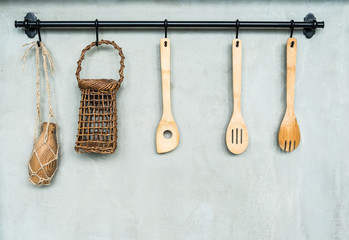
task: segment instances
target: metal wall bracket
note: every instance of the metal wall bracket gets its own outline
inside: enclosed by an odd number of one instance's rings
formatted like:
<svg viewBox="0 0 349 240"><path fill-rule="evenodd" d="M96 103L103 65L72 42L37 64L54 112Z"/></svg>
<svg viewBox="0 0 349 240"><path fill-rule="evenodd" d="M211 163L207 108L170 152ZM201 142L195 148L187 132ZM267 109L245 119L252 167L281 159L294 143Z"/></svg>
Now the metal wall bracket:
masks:
<svg viewBox="0 0 349 240"><path fill-rule="evenodd" d="M25 34L30 38L34 38L36 36L37 32L37 28L32 27L27 23L30 22L34 22L38 19L37 18L34 13L30 12L29 13L28 12L24 18L24 22L25 26L24 25L25 30ZM16 21L15 23L16 29L17 27Z"/></svg>
<svg viewBox="0 0 349 240"><path fill-rule="evenodd" d="M313 27L311 28L305 28L303 29L303 33L308 39L312 38L315 33L315 31L317 23L316 18L313 13L309 13L304 17L304 21L307 22L311 22L313 23Z"/></svg>

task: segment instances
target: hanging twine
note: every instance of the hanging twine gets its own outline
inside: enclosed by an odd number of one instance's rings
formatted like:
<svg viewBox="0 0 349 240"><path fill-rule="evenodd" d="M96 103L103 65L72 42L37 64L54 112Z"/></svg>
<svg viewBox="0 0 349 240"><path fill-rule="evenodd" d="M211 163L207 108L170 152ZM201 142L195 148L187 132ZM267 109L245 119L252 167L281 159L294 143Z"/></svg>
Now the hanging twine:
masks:
<svg viewBox="0 0 349 240"><path fill-rule="evenodd" d="M26 58L31 49L35 46L36 60L37 77L36 82L36 97L37 101L36 106L36 121L34 143L32 154L33 157L35 155L38 160L40 166L41 167L34 171L31 166L29 160L28 164L29 174L29 178L30 182L36 185L49 185L51 180L55 173L57 169L58 153L59 148L58 137L58 130L55 117L53 113L52 108L50 89L50 83L49 81L47 61L49 62L50 71L53 77L53 75L55 68L51 57L48 51L43 42L34 42L26 44L22 46L29 46L22 58L24 62L23 69L25 65ZM40 133L39 131L41 124L40 93L40 50L41 48L44 75L46 88L48 99L48 103L49 111L47 123L46 125L44 138L42 143L38 144L37 138ZM46 159L40 159L40 155L38 154L38 150L45 145L49 149L53 156L53 158L49 161L45 163L42 161ZM57 147L56 152L49 143L48 140L49 128L51 124L51 130L52 132L52 127L56 129L56 137ZM55 170L51 173L46 172L49 166L52 170L52 165ZM51 118L55 124L50 123ZM35 177L36 181L32 181Z"/></svg>

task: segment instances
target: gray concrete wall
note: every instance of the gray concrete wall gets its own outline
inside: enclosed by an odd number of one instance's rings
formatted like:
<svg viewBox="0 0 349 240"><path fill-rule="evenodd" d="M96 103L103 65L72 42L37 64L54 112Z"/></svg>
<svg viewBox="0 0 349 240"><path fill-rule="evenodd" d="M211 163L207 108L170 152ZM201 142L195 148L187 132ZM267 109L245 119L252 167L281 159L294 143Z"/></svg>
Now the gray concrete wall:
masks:
<svg viewBox="0 0 349 240"><path fill-rule="evenodd" d="M179 240L272 239L309 240L349 239L349 150L348 146L349 60L349 3L337 1L81 1L4 1L0 3L1 41L0 74L1 90L0 101L0 239L70 239L97 240L106 239ZM161 91L159 41L164 31L100 30L100 38L114 40L122 47L126 57L125 80L118 94L118 147L115 153L109 156L77 154L74 150L80 94L75 77L76 63L83 48L95 39L94 30L42 30L42 37L53 57L57 69L52 84L54 109L60 128L59 136L61 143L58 172L51 186L43 188L34 187L27 181L27 163L32 149L35 121L35 55L32 51L23 72L21 58L25 50L21 45L30 41L21 29L15 29L13 23L15 19L21 20L28 11L34 11L41 20L161 20L275 20L301 20L310 11L327 24L309 41L299 30L294 35L298 40L295 110L301 130L302 139L299 148L290 154L280 151L277 142L277 132L285 110L286 57L285 46L290 31L240 30L240 37L243 43L242 92L242 111L249 131L250 143L247 152L238 156L232 155L225 146L225 133L232 111L231 41L235 36L235 31L193 31L169 30L172 47L172 101L173 111L180 133L180 143L176 151L158 156L155 146L155 132L161 116ZM110 50L99 50L89 55L83 66L82 76L114 78L119 59Z"/></svg>

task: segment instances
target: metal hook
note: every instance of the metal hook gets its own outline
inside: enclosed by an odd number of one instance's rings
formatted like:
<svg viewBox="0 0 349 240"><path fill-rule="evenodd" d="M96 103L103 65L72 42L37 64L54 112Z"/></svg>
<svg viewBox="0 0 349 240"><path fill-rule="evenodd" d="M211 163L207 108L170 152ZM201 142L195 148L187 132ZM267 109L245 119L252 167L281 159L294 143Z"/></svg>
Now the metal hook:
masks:
<svg viewBox="0 0 349 240"><path fill-rule="evenodd" d="M165 38L167 38L167 31L168 25L168 21L166 18L164 21ZM165 47L167 47L167 41L165 41L164 44Z"/></svg>
<svg viewBox="0 0 349 240"><path fill-rule="evenodd" d="M236 33L236 39L238 39L238 33L240 25L240 23L238 19L236 21L236 27L235 25ZM236 42L236 47L239 47L239 41Z"/></svg>
<svg viewBox="0 0 349 240"><path fill-rule="evenodd" d="M36 21L36 26L39 40L37 42L38 47L40 47L41 40L40 27L40 21L38 18Z"/></svg>
<svg viewBox="0 0 349 240"><path fill-rule="evenodd" d="M236 27L235 25L236 33L236 39L238 39L238 33L240 25L240 23L238 19L236 21Z"/></svg>
<svg viewBox="0 0 349 240"><path fill-rule="evenodd" d="M294 37L293 36L294 27L295 23L294 20L291 20L290 23L291 23L291 27L290 38Z"/></svg>
<svg viewBox="0 0 349 240"><path fill-rule="evenodd" d="M167 37L167 33L168 21L166 18L164 21L165 37L166 39Z"/></svg>
<svg viewBox="0 0 349 240"><path fill-rule="evenodd" d="M294 37L293 36L294 27L295 23L293 19L289 22L291 23L291 27L290 38ZM294 46L294 41L292 41L290 46L291 46L292 49Z"/></svg>
<svg viewBox="0 0 349 240"><path fill-rule="evenodd" d="M96 36L96 46L98 47L99 38L98 37L98 27L99 29L98 23L98 19L96 19L95 22Z"/></svg>

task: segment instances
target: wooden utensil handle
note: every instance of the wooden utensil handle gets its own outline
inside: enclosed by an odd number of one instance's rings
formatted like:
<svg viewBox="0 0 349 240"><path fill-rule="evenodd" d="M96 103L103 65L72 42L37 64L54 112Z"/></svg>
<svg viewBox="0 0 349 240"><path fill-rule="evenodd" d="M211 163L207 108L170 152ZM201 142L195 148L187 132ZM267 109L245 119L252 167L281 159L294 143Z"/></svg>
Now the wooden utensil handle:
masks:
<svg viewBox="0 0 349 240"><path fill-rule="evenodd" d="M170 87L170 41L168 38L164 38L160 40L160 45L161 65L162 85L163 108L163 117L165 118L170 117L172 116L171 109Z"/></svg>
<svg viewBox="0 0 349 240"><path fill-rule="evenodd" d="M240 39L234 39L232 42L232 56L233 86L234 107L234 112L240 112L241 110L241 72L242 52L242 43Z"/></svg>
<svg viewBox="0 0 349 240"><path fill-rule="evenodd" d="M295 85L296 63L297 49L297 40L294 38L289 38L287 41L287 109L293 111L294 109L294 105Z"/></svg>

